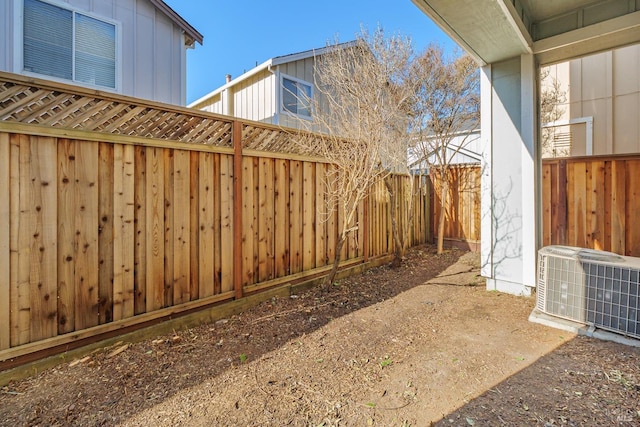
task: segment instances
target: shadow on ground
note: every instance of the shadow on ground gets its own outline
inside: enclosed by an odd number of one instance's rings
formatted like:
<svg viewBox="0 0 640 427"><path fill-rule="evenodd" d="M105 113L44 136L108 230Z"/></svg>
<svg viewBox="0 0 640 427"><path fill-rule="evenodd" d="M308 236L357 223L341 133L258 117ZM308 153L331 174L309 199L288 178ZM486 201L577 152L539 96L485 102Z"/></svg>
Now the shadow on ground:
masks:
<svg viewBox="0 0 640 427"><path fill-rule="evenodd" d="M462 252L452 251L437 256L432 245L411 249L403 266L396 270L382 267L368 271L356 277L344 280L327 292L318 287L293 298L275 298L236 316L210 324L132 344L115 356L113 349L124 348L123 343L95 352L88 357L50 369L30 378L10 384L0 390L0 426L31 425L110 425L118 423L147 408L151 408L182 391L196 386L212 379L235 367L251 362L295 339L312 333L333 320L394 297L434 277L457 260Z"/></svg>
<svg viewBox="0 0 640 427"><path fill-rule="evenodd" d="M640 349L584 336L578 336L544 356L528 367L512 376L437 422L435 426L561 426L589 426L640 425Z"/></svg>

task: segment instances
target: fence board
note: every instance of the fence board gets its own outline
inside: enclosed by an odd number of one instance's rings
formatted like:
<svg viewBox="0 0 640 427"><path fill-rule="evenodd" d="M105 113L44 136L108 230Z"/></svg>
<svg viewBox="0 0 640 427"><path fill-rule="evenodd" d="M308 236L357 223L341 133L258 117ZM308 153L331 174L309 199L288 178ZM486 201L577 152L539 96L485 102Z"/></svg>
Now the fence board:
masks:
<svg viewBox="0 0 640 427"><path fill-rule="evenodd" d="M56 142L53 138L41 137L31 137L30 146L31 153L30 158L31 179L30 202L35 208L33 215L32 230L30 277L30 340L40 340L57 335L56 315L57 311L57 211L57 174L56 161L57 147Z"/></svg>
<svg viewBox="0 0 640 427"><path fill-rule="evenodd" d="M629 160L627 163L627 177L626 188L627 192L626 203L627 207L626 224L631 225L637 217L640 210L640 160ZM626 228L626 254L633 256L640 256L640 227L635 226Z"/></svg>
<svg viewBox="0 0 640 427"><path fill-rule="evenodd" d="M263 158L259 160L259 184L259 251L258 258L259 262L258 275L258 282L269 280L275 278L274 251L274 196L275 192L274 173L274 169L275 159Z"/></svg>
<svg viewBox="0 0 640 427"><path fill-rule="evenodd" d="M221 217L221 230L220 234L221 248L221 292L228 292L234 290L233 275L233 268L234 262L233 258L234 250L234 246L240 242L234 242L233 235L234 224L233 207L233 184L234 180L233 157L228 155L221 155L220 166L221 168L220 173L222 190L220 195Z"/></svg>
<svg viewBox="0 0 640 427"><path fill-rule="evenodd" d="M147 241L146 237L147 233L147 220L146 189L147 185L146 172L146 149L143 147L135 147L134 172L134 205L135 209L134 216L134 246L134 314L140 314L146 312L147 266L146 267L147 247L146 249Z"/></svg>
<svg viewBox="0 0 640 427"><path fill-rule="evenodd" d="M326 209L325 205L327 201L325 179L326 170L328 165L320 163L316 164L315 185L315 212L312 213L316 219L315 248L315 265L319 267L327 265L327 225L326 218L322 213Z"/></svg>
<svg viewBox="0 0 640 427"><path fill-rule="evenodd" d="M76 252L75 293L75 324L76 330L96 326L99 322L98 300L99 296L98 281L98 230L99 226L98 203L98 143L80 141L77 147L76 176L76 203L75 207L76 217L76 239L75 244Z"/></svg>
<svg viewBox="0 0 640 427"><path fill-rule="evenodd" d="M10 258L11 254L10 249L10 229L11 213L9 199L10 201L10 186L11 182L10 177L10 147L9 134L5 133L0 133L0 202L0 224L0 351L10 347L11 328L10 279Z"/></svg>
<svg viewBox="0 0 640 427"><path fill-rule="evenodd" d="M173 220L173 248L174 252L173 263L173 304L179 304L191 301L190 290L190 251L191 247L190 240L190 188L191 184L190 177L190 154L185 151L176 150L173 157L174 163L174 170L172 183L173 193L173 209L175 213Z"/></svg>
<svg viewBox="0 0 640 427"><path fill-rule="evenodd" d="M289 237L290 233L289 208L289 160L275 159L274 183L275 185L274 210L274 219L275 271L276 277L283 277L289 274L290 269L289 252Z"/></svg>
<svg viewBox="0 0 640 427"><path fill-rule="evenodd" d="M77 143L65 139L58 142L58 248L59 252L58 261L58 296L57 309L58 333L63 334L75 330L75 317L74 313L75 303L75 264L76 260L75 239L76 176L75 169L76 149Z"/></svg>
<svg viewBox="0 0 640 427"><path fill-rule="evenodd" d="M243 204L242 209L242 256L243 262L242 281L242 285L246 286L254 283L254 247L253 243L254 227L254 191L253 158L244 158L242 161L242 180L243 184L242 193L242 200Z"/></svg>
<svg viewBox="0 0 640 427"><path fill-rule="evenodd" d="M164 217L164 171L163 150L159 148L148 148L146 155L146 223L147 229L146 240L146 311L148 312L160 309L164 306Z"/></svg>
<svg viewBox="0 0 640 427"><path fill-rule="evenodd" d="M302 211L302 162L298 161L291 161L289 173L289 192L290 196L289 205L290 234L289 236L290 258L290 268L289 273L292 274L302 271L302 250L303 227L301 215Z"/></svg>
<svg viewBox="0 0 640 427"><path fill-rule="evenodd" d="M611 191L610 195L611 205L611 239L610 250L615 253L622 254L626 254L626 241L625 237L626 219L626 163L622 162L612 162L611 167Z"/></svg>
<svg viewBox="0 0 640 427"><path fill-rule="evenodd" d="M122 169L121 145L116 148L114 144L104 143L98 143L98 207L99 211L98 252L100 267L98 274L98 297L99 301L98 310L98 322L101 324L110 322L114 319L113 314L115 284L114 244L115 232L114 212L116 197L114 197L117 181L115 175L116 167ZM116 163L115 156L115 150L119 151L119 158Z"/></svg>
<svg viewBox="0 0 640 427"><path fill-rule="evenodd" d="M198 237L199 241L198 253L199 259L199 298L211 297L214 293L214 249L213 245L214 233L214 209L213 166L214 168L213 154L203 153L200 155L199 170L198 208L199 216L199 233Z"/></svg>
<svg viewBox="0 0 640 427"><path fill-rule="evenodd" d="M219 295L222 291L222 285L221 281L222 271L222 242L220 238L222 222L221 214L221 192L220 190L222 186L220 170L221 170L221 158L220 154L214 154L213 159L213 177L214 199L213 212L214 216L213 233L214 240L213 244L214 258L214 295Z"/></svg>
<svg viewBox="0 0 640 427"><path fill-rule="evenodd" d="M118 297L119 306L114 302L114 320L128 318L134 315L135 296L134 279L135 217L135 151L133 146L122 146L122 169L114 169L115 175L120 177L121 187L121 192L114 192L114 207L117 200L118 209L113 209L120 215L114 215L114 231L118 234L117 245L114 241L114 264L117 269L113 274L119 276L119 282L118 286L121 293Z"/></svg>
<svg viewBox="0 0 640 427"><path fill-rule="evenodd" d="M302 167L302 224L302 241L303 245L302 250L302 269L307 270L315 268L315 222L316 218L315 211L315 164L310 162L303 162Z"/></svg>
<svg viewBox="0 0 640 427"><path fill-rule="evenodd" d="M174 302L173 300L174 294L174 264L175 256L174 237L175 233L174 229L175 215L174 186L172 185L174 180L174 154L176 150L167 150L163 152L163 168L164 174L163 178L164 194L164 232L163 236L164 240L164 268L163 307L173 306Z"/></svg>
<svg viewBox="0 0 640 427"><path fill-rule="evenodd" d="M189 288L190 300L197 300L199 297L199 281L200 273L199 264L200 260L199 249L199 234L200 220L199 213L200 209L199 204L199 187L200 183L199 179L200 161L200 153L192 152L189 156L190 165L189 176L189 220L191 227L189 231L190 249L190 268Z"/></svg>

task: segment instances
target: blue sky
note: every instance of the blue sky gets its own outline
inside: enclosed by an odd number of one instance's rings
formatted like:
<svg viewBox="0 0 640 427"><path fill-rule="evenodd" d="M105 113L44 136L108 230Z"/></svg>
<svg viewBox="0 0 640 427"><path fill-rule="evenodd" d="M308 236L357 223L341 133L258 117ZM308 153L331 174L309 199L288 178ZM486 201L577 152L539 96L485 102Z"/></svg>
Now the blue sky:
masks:
<svg viewBox="0 0 640 427"><path fill-rule="evenodd" d="M448 51L455 48L455 43L409 0L326 0L322 1L290 0L259 1L255 0L166 0L164 1L200 32L204 37L204 44L187 52L187 103L191 102L224 84L226 73L235 77L272 57L294 53L324 46L337 38L342 42L353 40L362 26L373 32L379 24L387 34L398 33L411 37L416 49L420 50L431 42L441 43Z"/></svg>

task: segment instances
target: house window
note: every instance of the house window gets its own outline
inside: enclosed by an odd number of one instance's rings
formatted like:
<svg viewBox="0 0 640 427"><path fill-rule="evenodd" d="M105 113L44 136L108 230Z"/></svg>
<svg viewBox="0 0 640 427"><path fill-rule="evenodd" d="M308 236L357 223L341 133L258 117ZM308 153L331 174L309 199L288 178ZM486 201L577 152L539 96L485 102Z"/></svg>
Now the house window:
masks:
<svg viewBox="0 0 640 427"><path fill-rule="evenodd" d="M308 83L291 77L286 77L282 76L282 111L307 118L311 117L312 86Z"/></svg>
<svg viewBox="0 0 640 427"><path fill-rule="evenodd" d="M23 71L90 85L116 89L116 25L81 13L38 0L24 0L23 47Z"/></svg>

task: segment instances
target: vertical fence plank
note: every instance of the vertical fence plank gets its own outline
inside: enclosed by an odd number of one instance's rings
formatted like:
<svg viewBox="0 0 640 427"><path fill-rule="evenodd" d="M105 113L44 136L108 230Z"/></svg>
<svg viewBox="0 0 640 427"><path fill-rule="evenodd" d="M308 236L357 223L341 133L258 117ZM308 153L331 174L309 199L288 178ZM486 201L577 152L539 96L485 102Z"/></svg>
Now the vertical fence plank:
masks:
<svg viewBox="0 0 640 427"><path fill-rule="evenodd" d="M119 250L121 254L122 288L122 309L121 318L128 318L134 315L135 307L134 264L135 238L135 215L134 211L135 205L135 147L126 144L123 148L122 193L122 212L120 218L121 246Z"/></svg>
<svg viewBox="0 0 640 427"><path fill-rule="evenodd" d="M135 149L134 173L135 181L134 194L134 202L135 214L134 224L135 228L134 256L134 314L140 314L146 312L147 266L146 268L147 247L147 230L146 181L146 160L147 148L138 146Z"/></svg>
<svg viewBox="0 0 640 427"><path fill-rule="evenodd" d="M289 235L290 231L289 212L289 160L276 159L275 162L274 181L275 185L274 209L275 257L275 273L276 277L283 277L289 274Z"/></svg>
<svg viewBox="0 0 640 427"><path fill-rule="evenodd" d="M234 256L234 246L240 243L234 241L234 200L233 196L234 192L234 160L233 156L227 155L221 155L220 164L220 172L221 192L220 196L221 224L220 236L221 248L221 291L226 292L234 290L234 266L237 261Z"/></svg>
<svg viewBox="0 0 640 427"><path fill-rule="evenodd" d="M242 189L242 261L243 265L242 278L243 287L254 283L254 180L253 157L246 157L242 159L242 167L241 171L243 184Z"/></svg>
<svg viewBox="0 0 640 427"><path fill-rule="evenodd" d="M173 222L173 249L174 253L173 260L173 304L179 304L190 301L190 265L191 261L190 256L190 222L191 216L189 211L190 201L190 155L188 151L176 150L173 157L174 163L173 180L172 184L173 192L173 209L174 213Z"/></svg>
<svg viewBox="0 0 640 427"><path fill-rule="evenodd" d="M253 184L251 191L252 209L252 227L253 235L250 241L253 246L252 270L253 274L251 283L254 284L259 282L259 234L260 220L259 191L260 181L259 168L260 158L252 156L250 158L252 162Z"/></svg>
<svg viewBox="0 0 640 427"><path fill-rule="evenodd" d="M74 287L75 281L75 265L76 261L75 238L76 188L76 168L75 163L77 142L61 138L58 142L58 235L58 294L57 309L58 333L63 334L75 330L75 291Z"/></svg>
<svg viewBox="0 0 640 427"><path fill-rule="evenodd" d="M30 340L35 341L51 337L57 334L57 282L57 178L57 147L55 139L48 137L39 137L33 136L30 143L31 195L30 204L35 208L31 232L32 232L30 278Z"/></svg>
<svg viewBox="0 0 640 427"><path fill-rule="evenodd" d="M115 171L122 171L122 145L116 147L110 143L98 143L98 150L98 210L99 221L98 244L99 269L98 276L98 296L99 300L98 313L100 324L111 322L113 318L115 277L114 248L114 239L119 237L114 231L115 224L114 219L114 212L118 213L114 204L118 197L114 191L122 192L121 188L116 189L116 185L122 187L121 176L116 177Z"/></svg>
<svg viewBox="0 0 640 427"><path fill-rule="evenodd" d="M99 226L98 203L98 168L98 143L86 141L78 141L77 149L76 174L76 238L75 305L75 326L76 330L84 329L92 326L96 326L99 322L98 300L99 296L98 271L98 230Z"/></svg>
<svg viewBox="0 0 640 427"><path fill-rule="evenodd" d="M302 204L303 202L302 215L302 225L303 241L302 256L303 270L309 270L315 268L315 225L316 221L315 208L315 164L308 161L302 162L303 185Z"/></svg>
<svg viewBox="0 0 640 427"><path fill-rule="evenodd" d="M587 168L585 162L576 162L571 165L571 173L572 178L569 178L573 192L573 201L567 204L574 212L568 217L573 219L569 225L570 233L573 236L572 241L572 245L580 247L587 247L586 237L587 233L586 219L587 207L586 192Z"/></svg>
<svg viewBox="0 0 640 427"><path fill-rule="evenodd" d="M588 213L590 216L588 223L587 235L589 247L598 250L604 250L605 244L604 242L605 238L605 165L603 161L598 161L594 160L590 162L590 167L588 176L589 182L587 183L588 193Z"/></svg>
<svg viewBox="0 0 640 427"><path fill-rule="evenodd" d="M11 308L10 301L10 225L11 218L10 213L10 147L9 134L0 132L0 244L0 351L10 347L11 326L10 317Z"/></svg>
<svg viewBox="0 0 640 427"><path fill-rule="evenodd" d="M175 205L173 180L174 182L174 154L176 150L163 150L163 160L164 210L164 270L163 307L168 307L173 305L174 289L174 258L175 254L174 241L174 225L177 207Z"/></svg>
<svg viewBox="0 0 640 427"><path fill-rule="evenodd" d="M620 254L627 254L626 247L625 231L627 222L626 209L626 161L613 160L611 170L611 193L610 197L611 201L611 251Z"/></svg>
<svg viewBox="0 0 640 427"><path fill-rule="evenodd" d="M11 268L16 270L15 280L12 287L12 298L16 298L12 305L15 313L13 323L15 330L12 346L29 343L30 339L30 275L30 247L29 234L33 215L31 203L30 184L30 147L29 138L25 135L16 135L16 152L17 162L11 162L20 166L16 169L18 176L16 177L17 185L15 197L11 197L15 208L11 208L15 215L15 227L11 227L16 234L16 264Z"/></svg>
<svg viewBox="0 0 640 427"><path fill-rule="evenodd" d="M258 223L259 240L258 251L258 281L261 282L274 278L274 239L273 235L274 231L274 197L275 193L274 182L274 163L273 159L265 158L259 159L259 176L258 185L259 189L258 204L259 208Z"/></svg>
<svg viewBox="0 0 640 427"><path fill-rule="evenodd" d="M112 250L113 262L113 283L112 287L113 299L113 320L119 320L123 318L124 281L124 263L125 263L123 251L123 230L124 214L126 202L124 196L125 177L124 174L124 146L120 144L113 144L113 165L112 169L113 179L113 246Z"/></svg>
<svg viewBox="0 0 640 427"><path fill-rule="evenodd" d="M200 156L204 153L194 152L190 152L190 165L189 178L190 176L189 199L190 203L189 210L190 222L191 226L190 231L190 271L189 288L190 300L195 300L199 298L199 230L199 182Z"/></svg>
<svg viewBox="0 0 640 427"><path fill-rule="evenodd" d="M289 187L290 197L289 215L290 219L290 274L302 272L302 249L303 251L302 243L303 233L301 217L302 209L302 165L300 161L290 161L290 183Z"/></svg>
<svg viewBox="0 0 640 427"><path fill-rule="evenodd" d="M313 214L316 218L315 249L315 263L316 267L321 267L327 265L327 253L326 249L327 239L326 202L327 199L325 181L325 177L327 165L323 163L316 163L315 186L315 211Z"/></svg>
<svg viewBox="0 0 640 427"><path fill-rule="evenodd" d="M220 294L222 290L222 252L221 229L222 225L221 208L221 154L214 154L213 160L213 186L214 190L213 211L213 236L214 240L213 244L214 258L214 295Z"/></svg>
<svg viewBox="0 0 640 427"><path fill-rule="evenodd" d="M199 246L198 250L199 260L199 298L211 297L214 293L214 247L213 245L214 235L213 231L214 213L213 163L213 154L209 153L201 153L199 167L199 188L198 192L199 218Z"/></svg>
<svg viewBox="0 0 640 427"><path fill-rule="evenodd" d="M603 230L604 250L610 252L612 243L612 215L613 217L612 208L612 200L611 196L612 190L612 162L609 160L604 162L604 193L602 196L604 199L604 219L605 229Z"/></svg>
<svg viewBox="0 0 640 427"><path fill-rule="evenodd" d="M146 223L147 227L146 258L146 312L157 310L164 306L164 212L164 175L163 148L148 148L146 154Z"/></svg>
<svg viewBox="0 0 640 427"><path fill-rule="evenodd" d="M632 224L640 211L640 172L640 160L627 160L626 163L627 174L626 185L627 194L626 198L626 225ZM640 257L640 227L631 227L627 226L625 229L626 235L625 243L626 249L626 255L631 256Z"/></svg>
<svg viewBox="0 0 640 427"><path fill-rule="evenodd" d="M336 219L337 215L335 201L330 195L325 202L326 203L324 212L326 216L327 240L326 246L327 254L326 256L327 264L331 264L334 262L336 254L337 236L337 223ZM327 177L325 183L327 189L327 193L332 195L335 183L331 181L331 169L336 167L332 165L327 165L326 175Z"/></svg>
<svg viewBox="0 0 640 427"><path fill-rule="evenodd" d="M551 238L552 198L551 187L552 189L552 179L551 172L552 166L549 164L543 164L541 169L542 181L542 245L547 246L551 244Z"/></svg>

